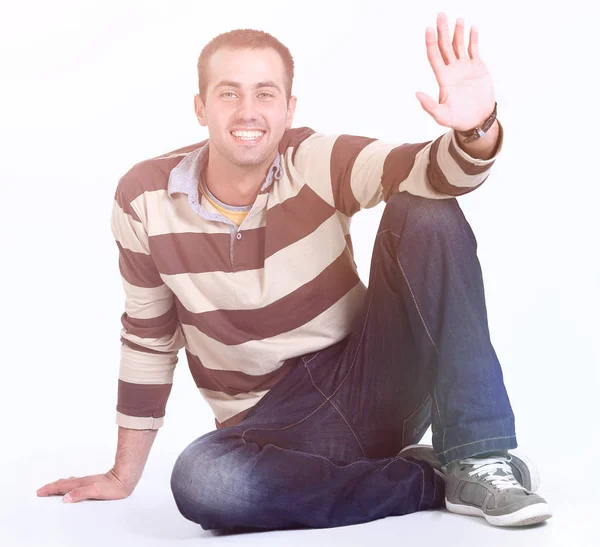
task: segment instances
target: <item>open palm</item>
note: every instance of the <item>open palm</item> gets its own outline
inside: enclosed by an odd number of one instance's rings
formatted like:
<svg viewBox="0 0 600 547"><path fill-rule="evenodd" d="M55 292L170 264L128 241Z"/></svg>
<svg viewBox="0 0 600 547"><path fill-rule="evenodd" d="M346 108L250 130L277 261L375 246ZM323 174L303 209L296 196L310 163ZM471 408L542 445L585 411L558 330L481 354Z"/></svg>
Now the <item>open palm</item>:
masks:
<svg viewBox="0 0 600 547"><path fill-rule="evenodd" d="M495 98L492 78L479 55L478 33L475 27L471 27L468 50L464 47L464 22L461 18L457 20L453 39L451 43L446 15L440 12L437 18L437 35L431 27L426 30L427 57L431 65L440 88L438 102L420 91L416 94L423 108L427 112L441 125L461 131L465 131L481 125L494 110Z"/></svg>

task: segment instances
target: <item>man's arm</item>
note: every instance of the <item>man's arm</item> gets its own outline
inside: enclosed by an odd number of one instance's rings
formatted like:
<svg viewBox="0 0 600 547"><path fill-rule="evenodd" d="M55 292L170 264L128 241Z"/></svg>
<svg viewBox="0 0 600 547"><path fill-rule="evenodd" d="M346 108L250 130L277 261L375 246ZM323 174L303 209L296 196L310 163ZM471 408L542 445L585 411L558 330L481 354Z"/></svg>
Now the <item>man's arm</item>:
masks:
<svg viewBox="0 0 600 547"><path fill-rule="evenodd" d="M118 439L115 459L115 463L111 471L118 480L123 484L125 488L133 490L140 480L151 449L157 434L158 430L136 430L118 427Z"/></svg>
<svg viewBox="0 0 600 547"><path fill-rule="evenodd" d="M500 127L498 122L496 119L493 124L483 137L477 140L465 144L462 137L457 136L457 138L460 148L473 158L487 160L495 156L500 139Z"/></svg>
<svg viewBox="0 0 600 547"><path fill-rule="evenodd" d="M430 27L426 32L427 56L440 86L439 103L424 93L418 92L417 96L424 110L449 131L433 141L420 143L390 144L375 139L350 135L318 135L304 127L289 136L286 142L286 158L300 175L323 199L345 215L351 216L360 209L374 206L394 193L404 191L420 196L435 199L461 196L476 189L487 179L490 169L502 149L503 129L497 119L483 138L466 144L456 131L467 131L480 126L494 110L495 96L491 77L479 55L478 34L475 28L471 29L468 51L464 47L464 23L461 19L457 21L454 40L450 42L446 15L438 14L437 33Z"/></svg>
<svg viewBox="0 0 600 547"><path fill-rule="evenodd" d="M119 427L116 458L114 466L106 473L81 477L71 477L67 479L61 479L45 485L37 490L37 497L45 497L59 495L63 495L63 503L73 503L88 499L101 500L115 500L127 498L134 490L140 479L157 432L157 430L136 430Z"/></svg>
<svg viewBox="0 0 600 547"><path fill-rule="evenodd" d="M116 193L111 222L112 229L119 251L119 266L126 295L125 312L121 319L123 327L121 334L121 360L119 373L117 410L118 438L114 465L107 473L59 480L45 485L36 492L38 496L64 495L64 502L75 502L87 499L113 500L125 498L133 492L141 477L158 429L162 426L166 404L171 388L174 368L177 361L177 352L183 344L183 338L176 317L173 294L163 283L150 256L147 232L141 220L146 214L134 203L137 196L143 197L143 190L134 179L126 176L120 182Z"/></svg>
<svg viewBox="0 0 600 547"><path fill-rule="evenodd" d="M457 19L453 38L451 43L447 18L444 13L439 13L437 19L437 33L431 28L427 28L425 37L427 56L439 86L439 102L423 92L415 93L423 109L433 117L440 125L460 131L469 131L476 127L480 127L495 108L495 94L492 79L480 55L478 30L472 26L470 31L468 49L465 51L465 23L461 18ZM464 143L462 138L458 140L460 148L473 158L480 159L489 159L494 155L497 144L501 137L501 129L497 120L482 138L469 143Z"/></svg>
<svg viewBox="0 0 600 547"><path fill-rule="evenodd" d="M121 318L121 355L118 384L117 416L116 421L119 426L129 429L159 429L163 423L167 401L170 394L178 352L185 344L176 312L173 292L164 283L152 259L146 225L145 190L134 175L126 175L120 182L116 192L111 221L111 226L119 251L119 266L125 293L125 310Z"/></svg>
<svg viewBox="0 0 600 547"><path fill-rule="evenodd" d="M447 131L433 141L399 144L362 136L348 135L328 135L317 133L308 128L293 129L288 132L289 144L284 149L284 159L319 196L349 218L362 208L370 208L387 199L394 193L405 191L415 195L432 199L452 198L466 194L476 189L486 180L503 144L503 128L497 120L494 126L479 144L470 143L468 152L461 145L461 137L453 130Z"/></svg>

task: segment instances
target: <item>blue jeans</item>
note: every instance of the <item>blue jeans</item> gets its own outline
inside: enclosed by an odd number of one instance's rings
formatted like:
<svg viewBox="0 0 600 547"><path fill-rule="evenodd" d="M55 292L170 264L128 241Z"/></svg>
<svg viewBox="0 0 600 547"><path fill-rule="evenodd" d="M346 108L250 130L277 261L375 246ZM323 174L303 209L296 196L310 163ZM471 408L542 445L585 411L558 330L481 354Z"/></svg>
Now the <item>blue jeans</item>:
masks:
<svg viewBox="0 0 600 547"><path fill-rule="evenodd" d="M456 200L430 200L404 193L393 195L386 205L374 247L369 284L364 306L348 338L326 349L297 358L291 371L251 410L242 423L207 433L190 444L179 457L172 472L171 487L178 508L184 517L208 529L315 527L335 527L444 506L444 483L427 462L397 456L402 447L419 441L431 423L434 449L442 465L473 455L516 447L513 414L504 384L502 371L490 339L481 270L477 255L477 241Z"/></svg>

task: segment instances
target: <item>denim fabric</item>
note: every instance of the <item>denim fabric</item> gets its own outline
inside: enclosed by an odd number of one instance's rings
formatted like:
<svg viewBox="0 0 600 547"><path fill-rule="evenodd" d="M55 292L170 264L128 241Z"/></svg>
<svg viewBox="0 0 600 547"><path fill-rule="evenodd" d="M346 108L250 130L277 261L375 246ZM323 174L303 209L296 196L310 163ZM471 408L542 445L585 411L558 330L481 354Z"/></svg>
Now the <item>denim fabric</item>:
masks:
<svg viewBox="0 0 600 547"><path fill-rule="evenodd" d="M386 205L374 247L368 290L363 308L348 338L324 350L297 358L291 371L252 409L241 424L207 433L190 444L180 455L172 472L171 485L176 504L183 516L207 529L310 527L330 527L360 523L391 515L400 515L444 506L444 483L427 462L397 456L402 447L419 441L431 423L434 448L442 464L477 454L516 447L513 414L503 381L502 371L490 339L481 270L477 255L477 242L456 200L431 200L404 193L393 195Z"/></svg>

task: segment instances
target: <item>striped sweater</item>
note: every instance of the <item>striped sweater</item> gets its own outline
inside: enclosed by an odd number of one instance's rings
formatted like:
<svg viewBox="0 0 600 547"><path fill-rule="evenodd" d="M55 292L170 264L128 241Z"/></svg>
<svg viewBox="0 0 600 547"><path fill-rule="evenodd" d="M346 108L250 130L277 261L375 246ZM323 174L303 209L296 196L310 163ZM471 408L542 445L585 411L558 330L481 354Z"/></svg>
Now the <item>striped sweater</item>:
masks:
<svg viewBox="0 0 600 547"><path fill-rule="evenodd" d="M121 358L118 384L117 425L134 429L157 429L162 426L179 350L184 348L194 382L212 409L218 427L235 424L284 376L293 358L332 345L348 335L355 316L362 305L366 289L359 278L353 257L350 230L351 217L362 208L372 207L399 190L434 199L463 195L483 184L502 146L503 128L495 157L489 160L474 159L459 148L452 130L433 141L416 144L393 144L360 136L319 134L308 128L295 128L285 132L275 160L250 211L239 227L211 207L198 189L207 160L208 140L138 163L121 178L116 189L111 224L119 252L119 265L126 296L121 335Z"/></svg>

